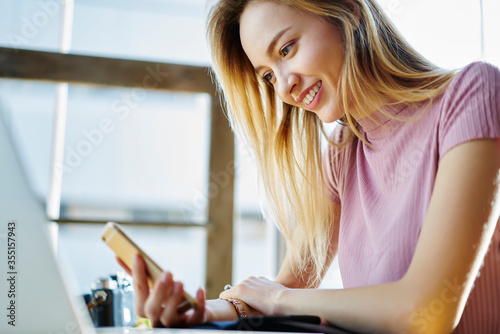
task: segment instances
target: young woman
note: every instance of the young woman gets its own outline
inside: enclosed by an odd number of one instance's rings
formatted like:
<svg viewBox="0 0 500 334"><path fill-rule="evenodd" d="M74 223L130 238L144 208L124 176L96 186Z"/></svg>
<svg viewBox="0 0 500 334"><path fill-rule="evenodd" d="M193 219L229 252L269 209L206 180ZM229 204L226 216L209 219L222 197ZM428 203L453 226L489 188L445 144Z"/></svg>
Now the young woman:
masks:
<svg viewBox="0 0 500 334"><path fill-rule="evenodd" d="M149 291L142 260L138 258L132 271L136 289L136 313L150 318L155 326L188 326L211 320L233 319L242 313L271 315L304 314L318 315L327 322L360 332L407 333L500 333L500 228L497 224L500 211L498 186L500 172L500 71L487 63L474 63L458 71L440 69L421 56L405 42L374 0L219 0L211 9L208 26L214 69L225 96L231 125L253 150L265 190L268 218L276 223L289 243L287 257L275 281L253 277L220 294L223 299L206 301L202 290L197 292L198 308L182 315L177 312L183 286L168 273ZM317 288L336 253L338 254L344 289L334 290ZM322 146L323 124L342 120L327 137L329 144L326 149Z"/></svg>

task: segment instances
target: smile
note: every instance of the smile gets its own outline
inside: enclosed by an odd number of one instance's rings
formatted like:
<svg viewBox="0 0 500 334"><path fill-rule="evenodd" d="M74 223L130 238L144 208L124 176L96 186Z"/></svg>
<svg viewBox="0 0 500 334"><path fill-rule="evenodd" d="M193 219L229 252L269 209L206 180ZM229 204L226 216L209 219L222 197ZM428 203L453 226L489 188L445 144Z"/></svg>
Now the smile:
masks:
<svg viewBox="0 0 500 334"><path fill-rule="evenodd" d="M312 89L310 89L309 93L304 97L303 102L307 105L309 105L314 99L317 93L320 89L322 84L320 80Z"/></svg>

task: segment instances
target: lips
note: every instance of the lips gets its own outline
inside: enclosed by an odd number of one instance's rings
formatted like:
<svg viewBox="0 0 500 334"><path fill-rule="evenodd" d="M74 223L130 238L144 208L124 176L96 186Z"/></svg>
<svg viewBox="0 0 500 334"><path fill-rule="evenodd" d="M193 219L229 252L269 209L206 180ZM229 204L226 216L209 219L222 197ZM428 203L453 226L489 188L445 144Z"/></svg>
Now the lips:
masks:
<svg viewBox="0 0 500 334"><path fill-rule="evenodd" d="M320 81L317 83L308 90L308 92L306 89L306 95L303 99L302 101L307 105L309 105L314 99L321 87L321 81Z"/></svg>

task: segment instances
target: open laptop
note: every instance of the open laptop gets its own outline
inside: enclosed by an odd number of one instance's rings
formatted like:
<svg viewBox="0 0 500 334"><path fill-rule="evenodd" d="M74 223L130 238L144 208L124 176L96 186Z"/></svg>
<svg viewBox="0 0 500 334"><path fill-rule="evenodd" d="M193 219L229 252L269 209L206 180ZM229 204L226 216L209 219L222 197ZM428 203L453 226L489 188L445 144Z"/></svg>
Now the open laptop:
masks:
<svg viewBox="0 0 500 334"><path fill-rule="evenodd" d="M58 267L48 236L48 225L43 204L35 196L29 186L16 151L10 129L2 113L0 116L0 274L0 333L37 333L52 334L95 333L84 302L71 297Z"/></svg>

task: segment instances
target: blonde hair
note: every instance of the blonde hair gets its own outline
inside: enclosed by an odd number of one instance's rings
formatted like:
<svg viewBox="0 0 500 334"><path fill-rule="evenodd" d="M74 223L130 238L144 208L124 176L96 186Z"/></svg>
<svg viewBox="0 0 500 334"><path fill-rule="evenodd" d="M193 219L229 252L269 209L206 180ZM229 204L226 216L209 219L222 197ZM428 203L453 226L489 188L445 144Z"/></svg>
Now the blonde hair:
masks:
<svg viewBox="0 0 500 334"><path fill-rule="evenodd" d="M344 61L338 86L339 106L345 114L341 121L348 126L347 135L342 143L329 142L340 149L355 136L361 138L358 125L352 115L368 116L376 110L392 117L380 108L391 103L408 104L425 101L430 101L444 90L454 76L454 72L438 68L415 51L401 36L376 2L372 0L218 0L211 8L208 19L208 37L210 43L213 67L227 103L226 107L231 125L245 142L251 147L259 166L259 174L265 189L269 219L275 222L287 241L288 249L297 276L311 270L309 285L315 286L322 278L328 258L328 249L331 242L333 206L327 197L322 161L321 136L325 134L323 124L315 114L279 101L273 88L257 78L253 67L242 48L239 33L239 19L244 9L252 1L270 1L316 15L339 28L344 42Z"/></svg>

